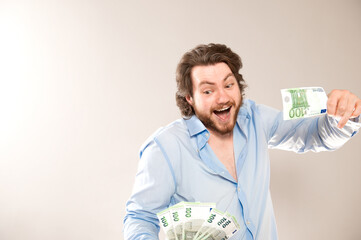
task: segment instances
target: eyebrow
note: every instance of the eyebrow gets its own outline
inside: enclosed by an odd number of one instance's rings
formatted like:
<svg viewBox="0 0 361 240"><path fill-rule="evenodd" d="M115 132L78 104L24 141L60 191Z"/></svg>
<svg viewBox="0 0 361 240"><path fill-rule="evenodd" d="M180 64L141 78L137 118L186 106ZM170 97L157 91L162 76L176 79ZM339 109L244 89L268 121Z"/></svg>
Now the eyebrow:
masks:
<svg viewBox="0 0 361 240"><path fill-rule="evenodd" d="M211 85L215 85L215 83L214 82L210 82L206 80L201 82L200 82L198 86L201 86L205 84ZM223 80L224 81L225 81L230 77L235 75L231 72L232 73L228 73Z"/></svg>

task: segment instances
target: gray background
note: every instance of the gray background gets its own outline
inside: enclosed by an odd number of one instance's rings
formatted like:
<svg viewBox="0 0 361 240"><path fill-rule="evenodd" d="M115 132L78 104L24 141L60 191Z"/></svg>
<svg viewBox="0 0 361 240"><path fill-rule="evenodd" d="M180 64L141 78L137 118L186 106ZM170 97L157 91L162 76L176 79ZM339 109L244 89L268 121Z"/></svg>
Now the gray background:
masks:
<svg viewBox="0 0 361 240"><path fill-rule="evenodd" d="M131 192L138 161L138 150L143 141L158 128L180 117L174 98L175 88L175 68L182 54L200 43L225 43L242 57L244 64L242 72L249 86L245 95L255 101L281 109L280 88L321 85L328 92L335 88L348 89L361 96L360 70L361 66L361 4L360 0L250 1L218 1L214 0L188 1L8 1L0 0L0 240L54 239L122 239L122 222L125 212L125 203ZM358 135L337 152L297 154L271 150L271 187L280 239L361 239L360 223L361 219L361 139Z"/></svg>

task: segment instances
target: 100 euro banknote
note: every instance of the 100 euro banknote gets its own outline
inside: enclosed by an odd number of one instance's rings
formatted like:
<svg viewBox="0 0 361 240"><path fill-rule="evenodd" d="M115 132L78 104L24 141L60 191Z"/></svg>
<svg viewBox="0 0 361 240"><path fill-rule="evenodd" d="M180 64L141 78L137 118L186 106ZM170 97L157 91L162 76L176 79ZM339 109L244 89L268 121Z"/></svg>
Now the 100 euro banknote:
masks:
<svg viewBox="0 0 361 240"><path fill-rule="evenodd" d="M286 120L293 119L310 117L319 115L327 113L327 96L323 88L319 87L305 87L303 88L297 88L283 89L281 90L283 105L283 119Z"/></svg>
<svg viewBox="0 0 361 240"><path fill-rule="evenodd" d="M226 214L216 209L216 203L185 202L181 202L167 209L162 211L157 214L160 224L166 235L166 240L222 240L231 238L240 228L235 217L226 212Z"/></svg>
<svg viewBox="0 0 361 240"><path fill-rule="evenodd" d="M173 227L175 238L177 240L183 240L184 237L183 236L185 235L183 225L185 220L186 210L184 204L184 202L181 202L169 208L171 217L173 222Z"/></svg>
<svg viewBox="0 0 361 240"><path fill-rule="evenodd" d="M209 215L211 210L216 207L215 203L203 203L185 202L184 204L186 211L185 220L183 225L183 229L184 233L183 240L193 240L198 231L201 227L206 219L207 219Z"/></svg>
<svg viewBox="0 0 361 240"><path fill-rule="evenodd" d="M230 239L240 228L238 223L234 216L231 216L228 212L224 213L214 208L211 212L208 218L203 224L197 233L194 239L197 240L217 240Z"/></svg>
<svg viewBox="0 0 361 240"><path fill-rule="evenodd" d="M157 213L157 216L163 229L166 236L166 239L171 240L177 240L177 237L174 231L173 223L172 218L170 211L170 209L169 208Z"/></svg>

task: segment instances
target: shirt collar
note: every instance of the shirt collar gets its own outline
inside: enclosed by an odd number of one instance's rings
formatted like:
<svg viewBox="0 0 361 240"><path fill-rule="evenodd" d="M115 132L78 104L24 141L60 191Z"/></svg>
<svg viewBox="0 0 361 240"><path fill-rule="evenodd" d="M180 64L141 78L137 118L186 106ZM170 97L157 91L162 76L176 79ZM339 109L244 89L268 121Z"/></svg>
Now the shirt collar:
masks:
<svg viewBox="0 0 361 240"><path fill-rule="evenodd" d="M196 115L194 115L190 118L189 119L185 119L185 122L187 126L189 133L191 137L200 133L204 131L208 131L201 121L200 121Z"/></svg>
<svg viewBox="0 0 361 240"><path fill-rule="evenodd" d="M245 120L250 119L249 108L249 104L248 106L247 101L244 101L242 106L239 111L237 118L237 124L240 129L243 129L244 127Z"/></svg>

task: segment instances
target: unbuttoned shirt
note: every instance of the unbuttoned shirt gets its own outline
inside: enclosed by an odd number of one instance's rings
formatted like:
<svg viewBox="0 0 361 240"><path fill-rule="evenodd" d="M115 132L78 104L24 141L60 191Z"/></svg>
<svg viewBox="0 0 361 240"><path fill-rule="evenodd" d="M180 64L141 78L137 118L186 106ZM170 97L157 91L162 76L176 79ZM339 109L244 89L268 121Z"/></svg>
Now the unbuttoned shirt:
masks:
<svg viewBox="0 0 361 240"><path fill-rule="evenodd" d="M250 100L245 100L238 114L236 124L233 131L234 154L237 177L237 181L233 178L215 154L208 143L210 133L199 119L195 115L188 119L180 119L159 130L146 140L141 148L139 165L132 194L126 205L126 215L124 221L124 236L126 240L135 239L158 239L159 222L155 214L182 201L193 202L211 202L216 203L216 208L235 216L241 228L232 239L248 239L273 240L277 239L277 231L269 187L270 181L270 165L268 148L274 148L288 150L296 152L335 150L341 146L357 132L361 124L349 121L343 129L337 129L337 120L327 115L305 119L284 121L281 112L263 105L258 105Z"/></svg>

